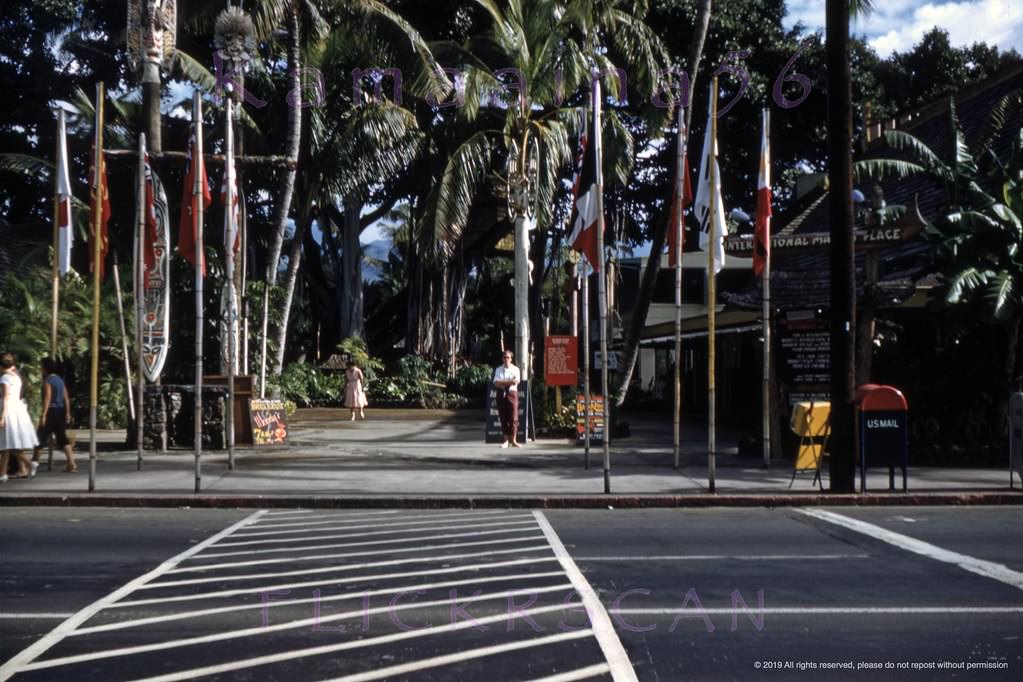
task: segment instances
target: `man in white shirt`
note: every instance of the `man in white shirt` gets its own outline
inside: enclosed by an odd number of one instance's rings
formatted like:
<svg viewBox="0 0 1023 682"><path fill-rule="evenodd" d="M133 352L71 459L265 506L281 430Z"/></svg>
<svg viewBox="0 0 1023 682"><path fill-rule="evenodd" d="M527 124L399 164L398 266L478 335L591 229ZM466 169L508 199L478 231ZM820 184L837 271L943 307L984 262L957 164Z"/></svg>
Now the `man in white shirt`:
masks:
<svg viewBox="0 0 1023 682"><path fill-rule="evenodd" d="M518 385L521 380L521 374L519 368L512 364L513 354L510 350L505 350L503 354L503 364L495 369L493 382L497 390L496 399L504 440L501 448L516 447L521 447L517 442L518 418Z"/></svg>

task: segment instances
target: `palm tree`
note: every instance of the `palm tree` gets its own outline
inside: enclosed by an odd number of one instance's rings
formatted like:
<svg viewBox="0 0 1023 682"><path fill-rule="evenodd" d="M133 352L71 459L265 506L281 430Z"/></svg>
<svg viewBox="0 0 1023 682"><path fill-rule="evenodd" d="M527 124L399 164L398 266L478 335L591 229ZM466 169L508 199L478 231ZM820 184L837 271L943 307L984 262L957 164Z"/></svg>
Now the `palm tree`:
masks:
<svg viewBox="0 0 1023 682"><path fill-rule="evenodd" d="M639 17L645 16L648 4L643 0L602 2L551 0L475 0L491 19L490 30L459 45L448 43L437 47L461 58L465 105L458 110L474 127L450 157L428 208L427 223L434 228L425 234L438 238L447 254L482 244L493 244L508 227L499 221L481 234L466 235L472 209L486 182L495 180L500 188L511 180L495 170L504 165L510 176L525 176L530 163L535 166L536 224L550 225L560 176L573 157L572 138L594 74L604 77L615 74L615 67L628 65L633 79L626 87L651 92L660 66L667 63L666 53L654 33ZM623 154L604 160L613 167L608 176L624 186L631 169L631 140L616 111L607 112L608 132L618 140L604 147L624 150ZM518 257L523 263L526 249L521 214L516 232ZM645 110L654 125L666 122L663 110ZM518 338L523 338L518 325L526 312L516 310ZM519 362L526 362L526 349L519 347ZM518 273L517 286L525 279L523 270Z"/></svg>

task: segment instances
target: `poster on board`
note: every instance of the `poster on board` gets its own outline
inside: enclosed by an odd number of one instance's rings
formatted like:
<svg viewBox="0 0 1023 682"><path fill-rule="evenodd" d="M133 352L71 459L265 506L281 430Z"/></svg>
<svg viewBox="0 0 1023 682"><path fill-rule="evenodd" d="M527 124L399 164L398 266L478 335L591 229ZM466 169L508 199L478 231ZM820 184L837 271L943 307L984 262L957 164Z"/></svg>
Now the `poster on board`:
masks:
<svg viewBox="0 0 1023 682"><path fill-rule="evenodd" d="M250 418L254 446L279 445L286 445L287 429L285 404L283 400L269 399L250 399Z"/></svg>

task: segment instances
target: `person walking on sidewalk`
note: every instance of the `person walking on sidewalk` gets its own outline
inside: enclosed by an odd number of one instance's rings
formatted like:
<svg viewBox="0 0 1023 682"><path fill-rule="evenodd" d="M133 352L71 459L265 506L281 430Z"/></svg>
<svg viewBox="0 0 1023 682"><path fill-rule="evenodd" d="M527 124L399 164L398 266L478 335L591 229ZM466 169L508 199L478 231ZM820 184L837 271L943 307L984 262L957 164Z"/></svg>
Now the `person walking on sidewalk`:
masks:
<svg viewBox="0 0 1023 682"><path fill-rule="evenodd" d="M518 385L521 380L521 373L518 367L512 364L513 354L510 350L505 350L503 354L503 364L497 367L494 373L493 382L496 389L496 400L504 439L501 448L516 447L521 447L517 441L518 421Z"/></svg>
<svg viewBox="0 0 1023 682"><path fill-rule="evenodd" d="M360 419L365 420L364 408L369 404L364 389L364 377L362 372L354 360L349 360L345 374L346 381L344 405L351 410L351 421L355 420L357 410Z"/></svg>
<svg viewBox="0 0 1023 682"><path fill-rule="evenodd" d="M51 434L55 437L57 446L64 451L67 462L65 471L73 473L77 470L73 452L73 447L68 438L66 429L70 422L70 401L67 389L62 377L58 375L56 361L49 356L40 361L44 379L42 398L42 409L39 420L37 434L39 445L34 449L32 458L33 470L37 468L42 448L49 440Z"/></svg>
<svg viewBox="0 0 1023 682"><path fill-rule="evenodd" d="M17 371L14 356L10 353L3 353L0 357L0 454L0 484L8 480L7 471L11 456L15 458L19 466L14 478L28 478L34 475L38 465L32 466L27 457L20 451L36 447L37 441L31 418L22 397L22 380Z"/></svg>

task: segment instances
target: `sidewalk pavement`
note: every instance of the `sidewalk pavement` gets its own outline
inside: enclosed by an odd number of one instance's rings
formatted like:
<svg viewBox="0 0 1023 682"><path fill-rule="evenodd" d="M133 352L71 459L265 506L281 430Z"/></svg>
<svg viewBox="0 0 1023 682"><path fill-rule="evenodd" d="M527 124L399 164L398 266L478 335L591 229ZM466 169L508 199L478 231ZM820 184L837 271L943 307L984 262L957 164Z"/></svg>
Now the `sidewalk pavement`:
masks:
<svg viewBox="0 0 1023 682"><path fill-rule="evenodd" d="M347 409L307 409L294 414L289 425L289 444L284 447L236 447L234 470L228 470L227 455L221 451L203 453L201 493L195 496L193 451L146 452L139 471L136 452L126 447L124 431L104 431L97 439L95 490L89 493L88 431L78 431L78 474L63 473L63 454L55 451L53 471L48 471L44 457L37 477L0 484L0 505L192 506L227 507L305 506L322 507L623 507L965 504L1023 504L1023 487L1018 476L1012 489L1008 469L909 468L908 494L901 491L901 473L896 471L896 492L888 492L888 471L881 469L868 471L866 494L838 495L829 493L826 470L822 490L812 483L813 472L798 474L792 486L792 460L774 461L768 470L759 458L738 457L735 434L718 432L714 493L709 492L706 434L698 424L684 424L680 469L673 469L671 424L643 415L627 415L633 434L610 445L610 495L604 494L603 448L592 447L589 469L584 468L584 449L562 439L540 439L516 450L483 443L483 411L403 410L368 410L366 421L350 422Z"/></svg>

